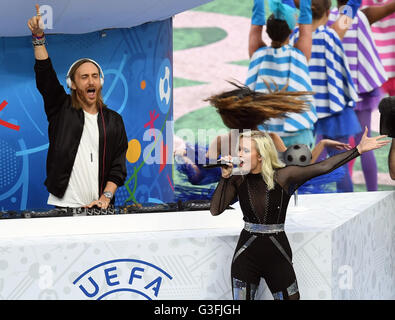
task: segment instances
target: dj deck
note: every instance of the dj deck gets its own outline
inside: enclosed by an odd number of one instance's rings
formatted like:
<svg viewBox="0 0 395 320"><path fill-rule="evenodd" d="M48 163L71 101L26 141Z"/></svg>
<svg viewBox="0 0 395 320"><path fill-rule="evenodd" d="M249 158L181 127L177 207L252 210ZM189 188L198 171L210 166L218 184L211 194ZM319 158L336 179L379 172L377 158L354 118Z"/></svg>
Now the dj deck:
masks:
<svg viewBox="0 0 395 320"><path fill-rule="evenodd" d="M106 209L103 209L95 206L91 208L82 207L76 208L56 208L48 210L35 210L13 211L0 211L0 219L36 218L62 217L75 216L94 216L103 215L126 214L148 213L163 212L188 211L205 210L210 210L210 201L206 200L194 200L192 201L179 201L175 203L171 203L155 204L151 203L147 204L136 204L119 207L115 207L111 205Z"/></svg>

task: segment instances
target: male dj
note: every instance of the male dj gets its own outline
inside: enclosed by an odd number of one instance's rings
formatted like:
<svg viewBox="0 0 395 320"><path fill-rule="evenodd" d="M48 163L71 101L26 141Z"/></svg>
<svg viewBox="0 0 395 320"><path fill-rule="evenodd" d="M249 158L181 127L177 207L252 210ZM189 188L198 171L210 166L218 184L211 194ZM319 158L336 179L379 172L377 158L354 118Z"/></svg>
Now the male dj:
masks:
<svg viewBox="0 0 395 320"><path fill-rule="evenodd" d="M49 136L49 146L47 158L47 176L45 184L49 193L48 204L60 207L90 207L95 206L105 209L114 202L114 195L117 188L123 185L126 177L126 154L128 143L123 121L121 116L104 105L101 93L104 76L100 67L95 61L88 59L77 60L71 67L68 73L67 83L71 91L71 95L66 94L65 90L58 80L45 46L45 39L38 5L36 5L37 15L28 20L28 26L32 33L35 59L36 84L39 91L43 97L45 110L49 124L48 132Z"/></svg>

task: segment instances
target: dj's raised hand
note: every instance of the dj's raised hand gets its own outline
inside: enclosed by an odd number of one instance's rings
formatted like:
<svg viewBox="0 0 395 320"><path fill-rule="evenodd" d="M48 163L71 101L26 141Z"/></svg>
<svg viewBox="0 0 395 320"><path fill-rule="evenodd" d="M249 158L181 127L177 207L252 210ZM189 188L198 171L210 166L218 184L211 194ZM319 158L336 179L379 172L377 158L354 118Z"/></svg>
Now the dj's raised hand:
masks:
<svg viewBox="0 0 395 320"><path fill-rule="evenodd" d="M33 35L40 36L42 36L44 32L44 26L39 9L39 5L37 4L35 5L36 9L36 16L34 16L28 20L27 24L29 28Z"/></svg>

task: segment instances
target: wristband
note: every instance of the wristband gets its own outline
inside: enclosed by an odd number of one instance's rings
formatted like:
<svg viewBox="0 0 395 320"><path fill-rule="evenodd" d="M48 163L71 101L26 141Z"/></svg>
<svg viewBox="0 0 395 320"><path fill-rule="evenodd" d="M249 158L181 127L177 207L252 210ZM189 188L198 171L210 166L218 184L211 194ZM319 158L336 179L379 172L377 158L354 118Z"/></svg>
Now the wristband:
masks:
<svg viewBox="0 0 395 320"><path fill-rule="evenodd" d="M254 0L254 3L252 13L252 19L251 23L254 25L261 25L261 26L265 25L265 9L264 0Z"/></svg>
<svg viewBox="0 0 395 320"><path fill-rule="evenodd" d="M104 191L103 194L107 199L111 200L113 197L113 193L109 191Z"/></svg>
<svg viewBox="0 0 395 320"><path fill-rule="evenodd" d="M32 33L32 37L36 39L41 39L45 37L45 36L44 32L41 36L38 36Z"/></svg>
<svg viewBox="0 0 395 320"><path fill-rule="evenodd" d="M32 43L34 47L38 46L42 46L46 44L46 40L45 37L41 37L43 38L37 39L33 38Z"/></svg>
<svg viewBox="0 0 395 320"><path fill-rule="evenodd" d="M301 24L312 24L312 17L311 4L311 0L300 0L300 14L298 19L298 23Z"/></svg>

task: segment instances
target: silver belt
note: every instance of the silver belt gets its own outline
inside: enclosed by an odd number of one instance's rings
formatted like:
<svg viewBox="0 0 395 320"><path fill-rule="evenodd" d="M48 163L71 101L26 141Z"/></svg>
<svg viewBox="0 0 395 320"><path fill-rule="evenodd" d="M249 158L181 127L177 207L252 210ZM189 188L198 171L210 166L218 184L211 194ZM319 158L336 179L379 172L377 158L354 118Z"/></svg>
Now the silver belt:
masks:
<svg viewBox="0 0 395 320"><path fill-rule="evenodd" d="M248 222L245 222L244 230L254 233L271 233L280 232L284 231L284 224L256 224Z"/></svg>

